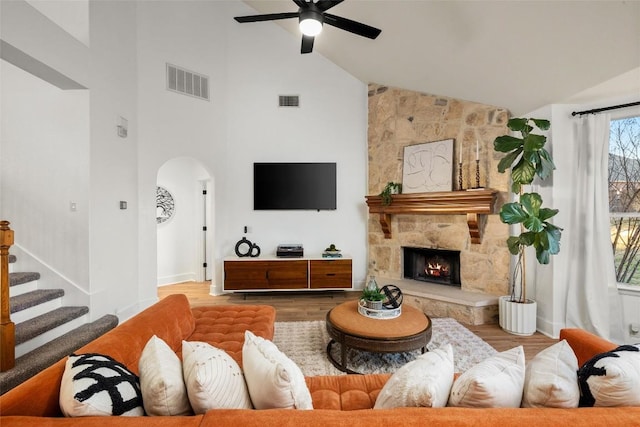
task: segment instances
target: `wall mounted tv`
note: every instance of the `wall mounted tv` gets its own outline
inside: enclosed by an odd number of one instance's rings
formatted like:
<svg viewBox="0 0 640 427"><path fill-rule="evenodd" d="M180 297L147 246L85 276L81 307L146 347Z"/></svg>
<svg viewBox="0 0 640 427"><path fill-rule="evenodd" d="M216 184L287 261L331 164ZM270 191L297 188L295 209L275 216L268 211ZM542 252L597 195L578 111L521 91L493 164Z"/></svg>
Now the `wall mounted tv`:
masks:
<svg viewBox="0 0 640 427"><path fill-rule="evenodd" d="M254 163L254 210L336 210L336 163Z"/></svg>

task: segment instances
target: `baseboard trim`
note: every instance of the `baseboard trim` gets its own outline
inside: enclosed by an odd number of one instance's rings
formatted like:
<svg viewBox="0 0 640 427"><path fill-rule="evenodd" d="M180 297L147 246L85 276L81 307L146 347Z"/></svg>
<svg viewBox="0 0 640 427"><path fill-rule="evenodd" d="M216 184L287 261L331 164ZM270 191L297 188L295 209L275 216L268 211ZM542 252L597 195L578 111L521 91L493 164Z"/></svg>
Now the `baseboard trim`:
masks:
<svg viewBox="0 0 640 427"><path fill-rule="evenodd" d="M163 286L186 282L192 282L196 281L196 273L184 273L182 274L172 275L170 276L158 277L157 284L158 287Z"/></svg>

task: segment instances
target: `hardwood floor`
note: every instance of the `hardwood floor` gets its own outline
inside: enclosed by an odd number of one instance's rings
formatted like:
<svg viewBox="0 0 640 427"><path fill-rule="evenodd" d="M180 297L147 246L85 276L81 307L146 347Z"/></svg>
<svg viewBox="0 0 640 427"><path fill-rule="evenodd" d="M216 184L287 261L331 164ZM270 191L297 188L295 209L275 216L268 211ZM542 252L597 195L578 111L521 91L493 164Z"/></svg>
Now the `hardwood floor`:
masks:
<svg viewBox="0 0 640 427"><path fill-rule="evenodd" d="M263 304L270 305L276 308L276 321L324 320L327 312L332 308L348 300L358 299L361 291L293 292L281 292L234 294L226 294L219 296L213 296L209 294L210 282L188 282L158 288L158 295L160 299L172 294L180 293L186 295L192 306L239 304ZM504 351L519 345L524 346L526 361L530 359L543 349L558 341L536 332L533 336L521 337L504 332L496 323L490 325L464 325L470 330L499 351Z"/></svg>

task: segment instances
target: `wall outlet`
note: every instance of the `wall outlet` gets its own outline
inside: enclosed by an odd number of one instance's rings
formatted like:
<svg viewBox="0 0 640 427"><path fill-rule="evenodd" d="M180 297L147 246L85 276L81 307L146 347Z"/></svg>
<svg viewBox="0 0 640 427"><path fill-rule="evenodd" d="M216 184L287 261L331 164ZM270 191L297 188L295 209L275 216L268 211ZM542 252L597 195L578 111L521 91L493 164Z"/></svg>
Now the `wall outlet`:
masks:
<svg viewBox="0 0 640 427"><path fill-rule="evenodd" d="M128 134L128 120L120 116L119 116L117 120L117 135L122 138L126 138Z"/></svg>

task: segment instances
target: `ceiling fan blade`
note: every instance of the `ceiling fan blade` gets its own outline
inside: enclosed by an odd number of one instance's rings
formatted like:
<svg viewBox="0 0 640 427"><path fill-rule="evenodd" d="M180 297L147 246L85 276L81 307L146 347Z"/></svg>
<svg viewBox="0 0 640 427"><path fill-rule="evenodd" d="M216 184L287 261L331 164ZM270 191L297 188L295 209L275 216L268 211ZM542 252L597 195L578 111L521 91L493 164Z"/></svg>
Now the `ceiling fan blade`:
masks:
<svg viewBox="0 0 640 427"><path fill-rule="evenodd" d="M343 2L345 0L320 0L316 3L316 7L321 11L325 11Z"/></svg>
<svg viewBox="0 0 640 427"><path fill-rule="evenodd" d="M309 3L304 0L293 0L294 3L300 8L307 8L309 5Z"/></svg>
<svg viewBox="0 0 640 427"><path fill-rule="evenodd" d="M301 50L301 54L310 53L312 52L313 48L314 41L314 37L313 36L309 36L303 35L302 40Z"/></svg>
<svg viewBox="0 0 640 427"><path fill-rule="evenodd" d="M375 39L381 32L381 30L371 26L345 18L326 13L324 15L324 23L358 35L372 39Z"/></svg>
<svg viewBox="0 0 640 427"><path fill-rule="evenodd" d="M238 22L243 23L254 22L275 20L293 18L298 17L298 12L287 12L285 13L277 13L271 14L255 15L235 17L233 18Z"/></svg>

